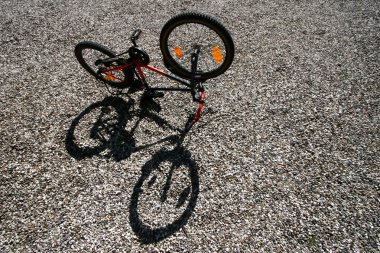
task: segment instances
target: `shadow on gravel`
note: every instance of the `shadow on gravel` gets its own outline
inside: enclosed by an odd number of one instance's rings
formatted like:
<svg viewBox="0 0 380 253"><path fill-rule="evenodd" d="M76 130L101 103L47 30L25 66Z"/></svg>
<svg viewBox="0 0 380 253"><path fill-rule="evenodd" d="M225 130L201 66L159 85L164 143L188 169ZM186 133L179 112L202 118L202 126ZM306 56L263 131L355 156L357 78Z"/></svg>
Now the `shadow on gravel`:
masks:
<svg viewBox="0 0 380 253"><path fill-rule="evenodd" d="M198 171L196 163L191 157L191 153L183 148L183 141L187 132L183 131L176 143L176 147L172 150L162 149L153 155L153 157L142 167L142 174L139 179L133 190L130 206L130 223L133 230L143 243L155 243L162 240L175 233L187 223L195 208L199 192L199 180ZM151 226L145 223L139 214L139 204L142 205L142 199L152 195L145 192L152 192L153 185L160 185L158 190L160 203L168 202L169 195L169 191L172 186L173 176L177 171L183 171L189 179L186 183L182 181L178 191L174 195L176 200L175 208L179 209L187 202L185 210L172 221L167 224L159 226ZM163 184L156 183L157 177L156 173L165 174L165 179ZM161 215L170 216L167 212L162 214L157 214L160 218ZM147 201L152 201L150 196ZM171 205L175 204L172 200Z"/></svg>
<svg viewBox="0 0 380 253"><path fill-rule="evenodd" d="M110 158L120 161L129 157L132 153L160 143L167 142L175 145L173 150L162 149L155 153L152 157L142 168L142 173L133 190L129 210L129 215L131 227L142 243L154 243L162 240L175 233L187 223L195 208L199 191L199 177L196 163L191 157L191 153L184 148L183 144L187 131L175 128L157 114L161 109L158 103L151 99L142 99L138 110L134 110L134 100L130 98L126 101L119 97L110 96L89 106L74 119L67 132L65 143L68 153L77 160L95 156ZM140 122L147 118L152 120L159 126L175 130L179 133L164 138L156 142L136 147L134 133ZM156 201L161 205L170 206L174 214L165 211L156 216L149 212L148 217L161 219L160 226L141 218L144 214L139 213L139 206ZM126 124L134 117L138 118L129 132L125 130ZM162 184L157 183L157 173L165 176ZM144 195L147 191L160 192L160 196ZM175 180L178 173L183 175L181 180ZM177 186L176 191L171 188L174 181ZM164 217L171 217L170 222ZM193 119L190 117L188 123ZM174 205L173 198L176 199Z"/></svg>
<svg viewBox="0 0 380 253"><path fill-rule="evenodd" d="M88 107L74 119L69 129L68 129L65 141L66 148L69 154L76 159L81 159L94 156L99 155L106 150L110 150L105 156L113 158L118 161L129 157L133 151L135 146L135 142L132 135L126 131L124 129L130 116L129 111L133 105L133 101L129 100L127 103L122 99L118 97L108 97L101 101L94 103Z"/></svg>
<svg viewBox="0 0 380 253"><path fill-rule="evenodd" d="M165 127L176 130L180 130L174 128L165 120L155 113L160 111L161 109L158 103L151 99L142 99L140 103L140 110L134 110L134 100L130 98L127 102L123 98L111 96L93 104L88 107L73 120L67 132L65 140L65 145L68 152L71 156L78 160L95 156L100 156L106 158L112 158L118 161L128 158L132 153L157 144L168 141L174 141L179 137L176 135L170 136L153 143L137 147L135 145L134 132L142 119L147 118L152 120L161 127ZM130 131L125 130L127 123L132 117L138 117L137 121Z"/></svg>

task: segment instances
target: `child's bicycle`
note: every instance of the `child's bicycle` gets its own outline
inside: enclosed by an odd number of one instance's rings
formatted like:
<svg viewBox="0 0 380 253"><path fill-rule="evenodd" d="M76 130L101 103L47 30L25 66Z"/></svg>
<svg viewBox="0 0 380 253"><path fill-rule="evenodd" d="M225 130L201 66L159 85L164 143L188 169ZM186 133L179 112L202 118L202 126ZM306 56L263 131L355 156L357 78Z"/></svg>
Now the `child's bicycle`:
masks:
<svg viewBox="0 0 380 253"><path fill-rule="evenodd" d="M206 80L220 75L226 71L232 63L234 56L234 44L231 35L223 25L212 17L198 13L191 12L177 15L170 19L161 30L160 39L160 47L163 57L164 64L171 73L167 73L150 65L150 59L148 54L135 43L142 32L138 29L134 31L130 38L133 45L126 51L118 54L104 46L91 41L83 41L75 46L75 55L81 65L91 74L101 81L114 88L121 89L129 88L128 93L140 90L145 90L144 95L152 97L163 97L162 91L180 91L191 92L194 101L199 103L198 109L192 121L187 127L187 131L198 120L204 103L205 89L203 84ZM163 87L153 88L149 87L142 68L145 68L176 81L186 87L182 88L172 87Z"/></svg>

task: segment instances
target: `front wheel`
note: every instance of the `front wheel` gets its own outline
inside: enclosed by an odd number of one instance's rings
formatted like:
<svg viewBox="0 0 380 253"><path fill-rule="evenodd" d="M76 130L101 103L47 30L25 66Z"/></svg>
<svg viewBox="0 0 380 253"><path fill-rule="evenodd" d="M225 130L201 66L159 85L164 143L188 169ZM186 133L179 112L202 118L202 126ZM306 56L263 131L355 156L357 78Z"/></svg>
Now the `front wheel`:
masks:
<svg viewBox="0 0 380 253"><path fill-rule="evenodd" d="M97 61L102 60L109 58L115 57L116 55L114 52L106 47L94 42L88 41L84 41L77 44L75 48L75 55L81 66L85 69L92 75L104 82L115 88L125 88L127 85L127 80L126 71L122 70L111 71L100 74L97 72L101 69L105 69L115 67L123 63L120 62L114 62L103 64L96 64Z"/></svg>
<svg viewBox="0 0 380 253"><path fill-rule="evenodd" d="M184 78L191 79L191 55L198 47L200 50L198 61L198 68L200 79L206 80L217 76L223 73L229 68L233 61L234 55L234 44L231 36L227 29L218 21L211 17L203 14L191 12L189 13L183 13L175 16L166 23L162 29L160 37L160 46L163 56L165 65L174 73Z"/></svg>

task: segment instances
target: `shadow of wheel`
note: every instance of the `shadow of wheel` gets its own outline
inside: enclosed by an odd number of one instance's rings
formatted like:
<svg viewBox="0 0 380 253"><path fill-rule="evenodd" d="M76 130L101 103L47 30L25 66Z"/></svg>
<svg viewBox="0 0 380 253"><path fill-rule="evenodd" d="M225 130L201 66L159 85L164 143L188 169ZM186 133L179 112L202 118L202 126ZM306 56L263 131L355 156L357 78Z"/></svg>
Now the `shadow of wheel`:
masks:
<svg viewBox="0 0 380 253"><path fill-rule="evenodd" d="M135 145L135 141L132 135L124 129L130 116L128 112L133 103L130 100L128 103L118 97L107 97L103 100L95 103L88 107L73 120L65 138L65 145L69 154L76 159L81 159L94 156L99 155L104 151L108 149L108 153L105 157L112 157L118 161L129 157L133 152Z"/></svg>
<svg viewBox="0 0 380 253"><path fill-rule="evenodd" d="M142 174L135 186L132 194L130 206L130 223L132 228L135 233L143 243L154 243L164 239L176 232L187 223L195 208L199 192L199 179L196 162L191 158L191 154L187 151L180 147L170 151L164 150L159 151L142 167ZM174 221L162 226L158 227L148 224L141 218L141 214L139 212L139 205L141 205L142 198L142 194L149 189L156 179L156 177L151 175L158 170L163 163L170 164L170 170L167 174L167 179L162 189L160 199L161 202L166 201L169 190L171 186L171 178L175 170L180 167L182 168L186 168L189 179L189 185L187 185L179 196L175 209L187 202L187 205L183 212ZM169 216L172 214L166 213L165 216Z"/></svg>

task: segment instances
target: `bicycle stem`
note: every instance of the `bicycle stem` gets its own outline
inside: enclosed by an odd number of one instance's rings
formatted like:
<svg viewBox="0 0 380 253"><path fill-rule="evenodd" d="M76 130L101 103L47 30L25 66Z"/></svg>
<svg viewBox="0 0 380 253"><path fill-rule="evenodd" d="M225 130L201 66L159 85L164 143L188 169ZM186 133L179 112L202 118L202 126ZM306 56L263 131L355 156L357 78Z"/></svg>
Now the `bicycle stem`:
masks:
<svg viewBox="0 0 380 253"><path fill-rule="evenodd" d="M196 75L197 70L198 58L200 51L200 47L198 46L196 46L194 51L191 56L191 75L190 86L191 84L192 88L195 88L197 77L199 81L199 76L197 76Z"/></svg>

